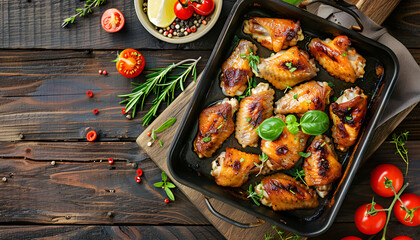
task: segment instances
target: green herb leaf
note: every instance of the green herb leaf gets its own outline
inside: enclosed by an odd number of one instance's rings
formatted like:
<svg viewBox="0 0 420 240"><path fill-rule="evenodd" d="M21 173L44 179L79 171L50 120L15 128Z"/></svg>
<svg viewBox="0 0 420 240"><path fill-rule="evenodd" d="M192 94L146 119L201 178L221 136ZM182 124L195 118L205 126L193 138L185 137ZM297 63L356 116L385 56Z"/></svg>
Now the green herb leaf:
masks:
<svg viewBox="0 0 420 240"><path fill-rule="evenodd" d="M326 144L326 142L323 142L321 145L321 147L324 147Z"/></svg>
<svg viewBox="0 0 420 240"><path fill-rule="evenodd" d="M307 134L314 135L320 135L327 131L329 127L329 118L327 114L325 112L317 110L313 110L307 112L301 117L300 122L301 127L303 132Z"/></svg>
<svg viewBox="0 0 420 240"><path fill-rule="evenodd" d="M203 137L203 142L207 143L207 142L211 141L211 137L205 137L204 139Z"/></svg>
<svg viewBox="0 0 420 240"><path fill-rule="evenodd" d="M224 123L224 122L220 124L217 128L217 129L221 129L223 127Z"/></svg>
<svg viewBox="0 0 420 240"><path fill-rule="evenodd" d="M294 94L296 95L293 95L293 98L297 100L298 96L298 94Z"/></svg>
<svg viewBox="0 0 420 240"><path fill-rule="evenodd" d="M167 177L166 173L162 171L161 176L163 182L166 182L167 181Z"/></svg>
<svg viewBox="0 0 420 240"><path fill-rule="evenodd" d="M298 154L303 157L306 158L307 158L312 154L310 152L304 153L306 152L299 152Z"/></svg>
<svg viewBox="0 0 420 240"><path fill-rule="evenodd" d="M288 123L287 128L291 134L296 135L299 131L299 126L300 124L296 122L290 124L289 125Z"/></svg>
<svg viewBox="0 0 420 240"><path fill-rule="evenodd" d="M261 190L261 194L258 194L253 190L252 185L251 183L248 190L248 197L246 198L251 198L257 206L260 206L260 204L258 200L262 199L263 195L262 191Z"/></svg>
<svg viewBox="0 0 420 240"><path fill-rule="evenodd" d="M154 183L153 185L158 188L159 188L163 187L164 183L165 182L156 182L158 183Z"/></svg>
<svg viewBox="0 0 420 240"><path fill-rule="evenodd" d="M284 93L288 92L286 91L293 88L288 85L286 85L286 87L284 91Z"/></svg>
<svg viewBox="0 0 420 240"><path fill-rule="evenodd" d="M261 153L263 154L259 155L259 160L263 161L261 162L264 163L269 159L268 155L263 152Z"/></svg>
<svg viewBox="0 0 420 240"><path fill-rule="evenodd" d="M348 55L346 53L342 53L342 56L345 57Z"/></svg>
<svg viewBox="0 0 420 240"><path fill-rule="evenodd" d="M176 186L172 183L170 182L166 182L166 187L171 188L175 188Z"/></svg>
<svg viewBox="0 0 420 240"><path fill-rule="evenodd" d="M331 87L335 86L334 85L332 82L328 82L328 86Z"/></svg>
<svg viewBox="0 0 420 240"><path fill-rule="evenodd" d="M76 10L76 14L63 20L63 22L61 26L64 28L65 27L70 23L74 23L76 17L81 17L87 14L93 13L92 8L95 7L102 5L105 1L106 0L90 0L86 2L83 8L77 8Z"/></svg>
<svg viewBox="0 0 420 240"><path fill-rule="evenodd" d="M161 147L163 147L163 143L160 139L159 142L159 143Z"/></svg>
<svg viewBox="0 0 420 240"><path fill-rule="evenodd" d="M251 95L252 93L252 88L255 88L256 87L256 83L255 76L254 74L249 80L248 78L248 86L246 90L243 95L239 96L238 99L239 101L246 97Z"/></svg>
<svg viewBox="0 0 420 240"><path fill-rule="evenodd" d="M295 195L295 192L290 189L289 190L290 192Z"/></svg>
<svg viewBox="0 0 420 240"><path fill-rule="evenodd" d="M289 69L292 68L292 62L286 62L285 64Z"/></svg>
<svg viewBox="0 0 420 240"><path fill-rule="evenodd" d="M409 131L406 131L399 134L394 133L392 136L392 141L389 142L395 144L395 146L397 150L396 155L398 153L402 159L406 164L406 169L405 174L406 176L408 172L409 162L408 155L408 151L405 147L406 142L408 139L408 137Z"/></svg>
<svg viewBox="0 0 420 240"><path fill-rule="evenodd" d="M160 127L155 130L155 132L161 132L172 126L176 121L177 119L174 117L167 120L167 121L163 123Z"/></svg>
<svg viewBox="0 0 420 240"><path fill-rule="evenodd" d="M292 124L296 122L297 122L297 118L293 115L289 114L291 115L287 115L285 119L285 123L288 124Z"/></svg>
<svg viewBox="0 0 420 240"><path fill-rule="evenodd" d="M249 122L253 119L251 118L246 118L246 121Z"/></svg>
<svg viewBox="0 0 420 240"><path fill-rule="evenodd" d="M244 157L243 159L242 157L240 160L241 163L245 161Z"/></svg>
<svg viewBox="0 0 420 240"><path fill-rule="evenodd" d="M151 138L154 140L156 140L157 136L155 133L155 131L156 130L152 129Z"/></svg>
<svg viewBox="0 0 420 240"><path fill-rule="evenodd" d="M169 189L171 188L165 187L165 191L170 200L175 201L175 198L171 190Z"/></svg>
<svg viewBox="0 0 420 240"><path fill-rule="evenodd" d="M291 72L293 72L297 70L297 69L298 68L294 67L288 70Z"/></svg>
<svg viewBox="0 0 420 240"><path fill-rule="evenodd" d="M348 116L346 116L346 119L350 121L350 120L354 119L352 117Z"/></svg>
<svg viewBox="0 0 420 240"><path fill-rule="evenodd" d="M273 141L277 139L281 134L283 130L286 125L283 120L279 118L274 117L265 120L260 124L256 130L258 135L263 139L269 141Z"/></svg>
<svg viewBox="0 0 420 240"><path fill-rule="evenodd" d="M246 54L240 54L240 58L245 59L246 58Z"/></svg>
<svg viewBox="0 0 420 240"><path fill-rule="evenodd" d="M306 101L307 104L311 104L312 101L309 99L307 100Z"/></svg>

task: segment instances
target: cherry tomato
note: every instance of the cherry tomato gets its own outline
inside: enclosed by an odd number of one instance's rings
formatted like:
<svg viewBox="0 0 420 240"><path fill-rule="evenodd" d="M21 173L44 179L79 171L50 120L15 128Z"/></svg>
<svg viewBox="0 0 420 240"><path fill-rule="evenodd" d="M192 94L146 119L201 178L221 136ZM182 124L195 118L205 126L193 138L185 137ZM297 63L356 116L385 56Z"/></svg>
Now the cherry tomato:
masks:
<svg viewBox="0 0 420 240"><path fill-rule="evenodd" d="M133 78L139 75L143 70L145 66L145 59L143 55L139 52L137 50L131 49L126 49L120 53L116 61L116 67L119 73L125 77L129 78Z"/></svg>
<svg viewBox="0 0 420 240"><path fill-rule="evenodd" d="M363 234L371 235L375 234L382 230L385 224L386 220L386 213L383 211L377 212L376 215L372 216L367 213L367 209L371 210L371 204L364 204L357 209L355 213L354 219L356 226L360 232L365 233ZM376 209L383 209L383 207L377 204L376 203L375 208Z"/></svg>
<svg viewBox="0 0 420 240"><path fill-rule="evenodd" d="M108 160L109 164L113 164L114 162L113 158L109 158Z"/></svg>
<svg viewBox="0 0 420 240"><path fill-rule="evenodd" d="M412 238L405 236L399 236L392 239L393 240L414 240Z"/></svg>
<svg viewBox="0 0 420 240"><path fill-rule="evenodd" d="M117 31L121 30L125 23L125 19L123 15L118 9L112 8L107 10L103 13L101 20L101 24L104 30L111 33L117 32Z"/></svg>
<svg viewBox="0 0 420 240"><path fill-rule="evenodd" d="M341 239L342 240L363 240L361 238L353 236L348 236Z"/></svg>
<svg viewBox="0 0 420 240"><path fill-rule="evenodd" d="M178 0L175 4L174 7L174 12L176 16L180 19L185 20L189 19L193 14L194 13L194 9L190 2L188 2L188 7L184 7L183 4L185 4L186 1L184 0L182 1L182 5Z"/></svg>
<svg viewBox="0 0 420 240"><path fill-rule="evenodd" d="M164 201L165 203L169 203L169 199L165 199Z"/></svg>
<svg viewBox="0 0 420 240"><path fill-rule="evenodd" d="M412 193L407 193L400 196L401 201L406 205L406 207L410 210L414 210L415 208L419 208L413 212L412 211L413 217L410 222L410 218L405 219L406 217L407 212L402 208L401 209L402 205L401 202L397 201L393 208L394 214L401 223L408 226L416 226L420 225L420 201L420 196L417 195Z"/></svg>
<svg viewBox="0 0 420 240"><path fill-rule="evenodd" d="M194 10L197 14L206 16L213 12L215 5L213 0L201 0L201 3L193 2Z"/></svg>
<svg viewBox="0 0 420 240"><path fill-rule="evenodd" d="M403 175L399 168L394 165L390 164L381 164L371 171L370 184L374 192L379 195L383 197L388 197L395 196L391 188L387 188L385 184L385 177L388 177L392 182L392 184L396 192L400 190L404 182Z"/></svg>

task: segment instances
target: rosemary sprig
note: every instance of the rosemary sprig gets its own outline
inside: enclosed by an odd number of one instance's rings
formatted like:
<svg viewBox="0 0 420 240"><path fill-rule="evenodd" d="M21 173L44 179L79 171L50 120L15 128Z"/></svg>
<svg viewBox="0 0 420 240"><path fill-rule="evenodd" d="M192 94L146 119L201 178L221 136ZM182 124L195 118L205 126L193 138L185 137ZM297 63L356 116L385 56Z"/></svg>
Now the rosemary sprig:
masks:
<svg viewBox="0 0 420 240"><path fill-rule="evenodd" d="M170 200L174 201L175 200L174 195L171 190L171 188L175 188L176 187L173 183L169 182L167 182L168 177L167 176L163 171L161 175L162 179L162 182L159 182L152 184L156 187L161 188L159 187L164 188L165 191Z"/></svg>
<svg viewBox="0 0 420 240"><path fill-rule="evenodd" d="M268 155L266 155L263 151L261 155L259 155L259 160L261 160L261 164L258 164L254 162L254 165L260 168L260 169L257 175L255 176L259 176L261 173L263 169L264 165L267 161L269 159Z"/></svg>
<svg viewBox="0 0 420 240"><path fill-rule="evenodd" d="M258 200L262 199L263 195L263 192L261 188L261 193L259 194L253 190L252 185L253 184L250 184L248 192L248 194L247 198L251 198L257 206L260 206L260 202L259 204Z"/></svg>
<svg viewBox="0 0 420 240"><path fill-rule="evenodd" d="M257 62L258 64L260 63L260 59L259 56L255 55L250 47L248 47L249 53L250 54L240 54L240 57L243 59L247 59L248 61L249 66L256 72L258 72Z"/></svg>
<svg viewBox="0 0 420 240"><path fill-rule="evenodd" d="M196 81L197 75L196 70L196 66L201 57L197 59L187 59L170 65L165 68L157 69L148 69L154 73L146 75L147 80L144 84L131 83L137 87L132 90L132 93L123 95L118 95L118 97L125 97L126 99L120 102L120 104L127 103L125 108L128 113L132 108L132 118L134 118L138 104L141 100L140 108L142 111L146 97L153 93L157 96L152 102L153 106L142 119L143 121L143 126L147 126L156 115L158 109L162 102L166 101L168 105L175 99L175 91L178 89L185 90L183 84L190 73L193 77L194 81ZM181 73L173 76L168 76L169 72L177 67L186 69Z"/></svg>
<svg viewBox="0 0 420 240"><path fill-rule="evenodd" d="M76 11L77 13L65 19L64 20L61 26L64 28L65 27L70 23L74 23L75 20L78 15L80 17L84 16L93 12L92 9L93 7L97 7L105 3L106 0L88 0L83 7L84 8L80 8L76 9Z"/></svg>
<svg viewBox="0 0 420 240"><path fill-rule="evenodd" d="M256 82L255 75L254 75L249 79L248 77L248 86L244 93L240 96L238 98L239 102L240 101L246 97L251 95L252 93L252 91L251 90L256 87Z"/></svg>
<svg viewBox="0 0 420 240"><path fill-rule="evenodd" d="M284 234L286 233L282 231L277 229L277 227L273 225L272 227L273 229L277 234L279 238L277 239L282 240L300 240L302 237L296 234L291 235L287 234ZM274 239L274 236L271 235L271 233L266 233L265 236L265 240Z"/></svg>
<svg viewBox="0 0 420 240"><path fill-rule="evenodd" d="M408 157L408 151L405 147L405 144L408 138L409 131L404 131L406 132L403 132L398 135L395 132L392 136L392 141L390 141L390 143L394 143L396 147L397 151L395 154L397 154L398 153L406 164L406 170L405 175L407 175L408 171L409 164Z"/></svg>

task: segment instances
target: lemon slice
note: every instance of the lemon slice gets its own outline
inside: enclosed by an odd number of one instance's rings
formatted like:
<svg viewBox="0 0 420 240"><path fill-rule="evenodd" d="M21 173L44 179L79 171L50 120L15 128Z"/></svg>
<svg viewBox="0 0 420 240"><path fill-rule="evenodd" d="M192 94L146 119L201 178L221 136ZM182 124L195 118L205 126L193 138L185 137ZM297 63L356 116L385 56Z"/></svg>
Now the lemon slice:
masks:
<svg viewBox="0 0 420 240"><path fill-rule="evenodd" d="M150 21L152 23L156 26L161 28L169 26L174 20L175 20L176 16L174 12L174 6L177 1L178 0L148 0L147 10L147 14Z"/></svg>

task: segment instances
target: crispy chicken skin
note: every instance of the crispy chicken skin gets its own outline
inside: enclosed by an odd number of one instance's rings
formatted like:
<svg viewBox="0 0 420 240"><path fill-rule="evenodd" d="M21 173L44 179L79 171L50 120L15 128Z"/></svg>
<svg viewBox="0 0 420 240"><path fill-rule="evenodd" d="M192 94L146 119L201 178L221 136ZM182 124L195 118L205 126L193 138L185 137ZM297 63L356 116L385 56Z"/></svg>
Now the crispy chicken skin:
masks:
<svg viewBox="0 0 420 240"><path fill-rule="evenodd" d="M300 116L308 111L313 110L318 110L325 111L325 106L329 104L329 99L332 94L333 96L333 91L331 87L329 87L327 82L310 81L295 87L286 94L280 99L276 103L275 114L288 114L292 113L297 114Z"/></svg>
<svg viewBox="0 0 420 240"><path fill-rule="evenodd" d="M309 59L309 55L304 51L297 48L299 47L293 47L287 50L281 51L268 58L260 58L260 62L257 66L258 68L258 72L254 72L256 76L264 79L271 83L275 88L282 90L289 86L291 87L299 83L304 81L309 80L317 75L318 70L315 63L314 59Z"/></svg>
<svg viewBox="0 0 420 240"><path fill-rule="evenodd" d="M362 124L365 119L365 117L367 110L367 106L368 98L358 86L354 88L346 89L342 95L335 102L330 105L330 115L333 121L332 134L334 141L337 145L337 148L341 151L347 151L349 147L355 144Z"/></svg>
<svg viewBox="0 0 420 240"><path fill-rule="evenodd" d="M274 141L261 140L261 149L270 159L266 162L268 168L274 171L283 169L287 170L293 167L300 158L299 152L304 152L305 148L309 135L305 134L301 131L294 135L290 133L286 126L279 138ZM280 118L285 121L284 115L277 115L274 117Z"/></svg>
<svg viewBox="0 0 420 240"><path fill-rule="evenodd" d="M198 127L198 131L197 136L194 142L194 150L200 158L206 157L210 157L234 131L234 123L232 118L234 114L238 108L238 102L235 98L229 99L225 98L223 101L211 107L205 109L200 113Z"/></svg>
<svg viewBox="0 0 420 240"><path fill-rule="evenodd" d="M322 198L324 198L332 187L332 182L341 177L341 163L337 161L337 156L335 152L333 144L330 139L326 136L322 135L317 135L314 139L311 144L308 148L306 152L311 154L309 157L305 158L303 165L303 169L305 173L305 181L308 186L315 186L318 194Z"/></svg>
<svg viewBox="0 0 420 240"><path fill-rule="evenodd" d="M220 86L223 92L227 96L239 96L243 94L247 87L248 79L252 77L253 73L250 66L249 66L247 58L240 58L241 54L247 55L250 53L249 49L251 49L255 55L257 48L252 42L242 39L236 48L228 59L223 63L222 68L221 81Z"/></svg>
<svg viewBox="0 0 420 240"><path fill-rule="evenodd" d="M296 209L313 208L317 207L319 204L317 196L314 190L307 187L298 181L291 177L283 173L277 173L263 178L260 184L258 184L255 188L256 193L260 195L262 191L263 198L260 200L262 204L273 208L273 210L278 211L292 210Z"/></svg>
<svg viewBox="0 0 420 240"><path fill-rule="evenodd" d="M239 143L244 149L246 146L257 147L259 138L259 137L255 130L263 121L273 115L273 103L275 91L273 89L269 88L269 84L265 83L259 83L257 87L251 90L252 91L252 95L244 98L240 103L238 112L236 120L236 129L235 136Z"/></svg>
<svg viewBox="0 0 420 240"><path fill-rule="evenodd" d="M271 50L278 52L283 49L296 45L298 41L303 40L304 36L303 36L299 21L295 21L286 19L266 18L254 17L244 21L244 33L251 34L252 38L256 39L263 46Z"/></svg>
<svg viewBox="0 0 420 240"><path fill-rule="evenodd" d="M359 54L357 53L355 49L350 47L351 43L347 36L341 35L333 39L334 40L327 39L323 41L317 38L312 39L308 47L311 55L315 57L318 62L326 69L328 73L335 77L348 82L354 83L357 78L363 78L364 73L365 73L364 69L366 60Z"/></svg>
<svg viewBox="0 0 420 240"><path fill-rule="evenodd" d="M253 163L261 164L261 160L260 160L258 155L254 154L246 153L233 148L226 148L226 152L222 152L212 163L212 168L211 175L215 177L215 182L219 185L227 187L239 187L248 180L249 174L258 173L260 169Z"/></svg>

